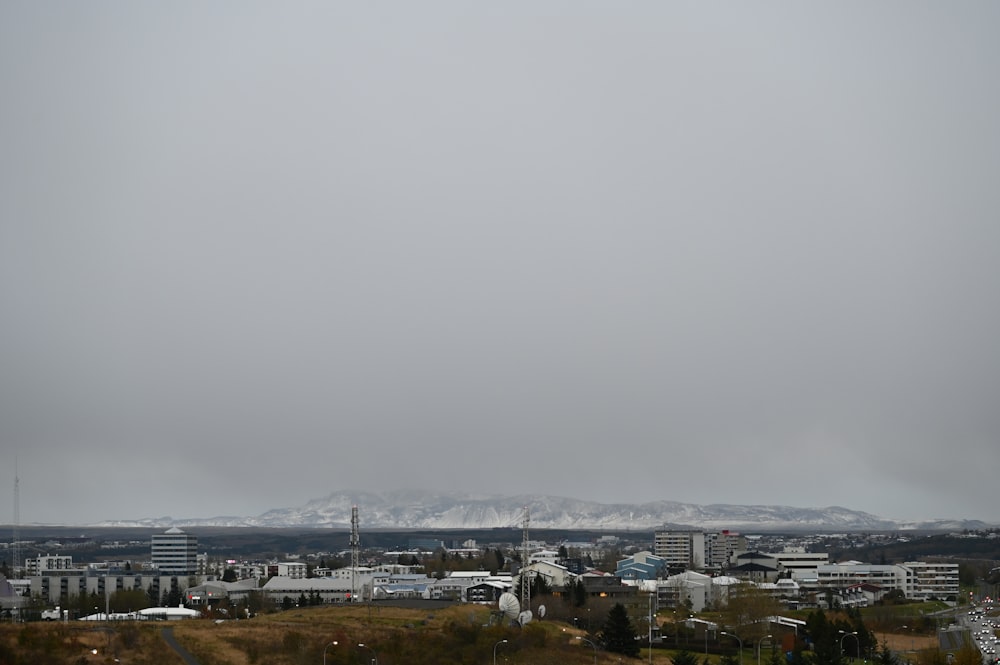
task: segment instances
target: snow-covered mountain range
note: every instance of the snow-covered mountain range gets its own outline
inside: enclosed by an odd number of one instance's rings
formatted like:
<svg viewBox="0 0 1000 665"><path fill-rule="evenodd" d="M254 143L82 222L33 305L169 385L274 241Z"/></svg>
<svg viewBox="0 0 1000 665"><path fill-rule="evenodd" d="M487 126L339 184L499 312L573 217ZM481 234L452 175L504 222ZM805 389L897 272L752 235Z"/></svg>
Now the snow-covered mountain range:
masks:
<svg viewBox="0 0 1000 665"><path fill-rule="evenodd" d="M125 522L106 522L101 525L164 527L173 526L223 526L349 528L353 506L358 506L361 528L449 529L520 528L527 510L531 529L558 529L652 530L667 525L710 529L759 530L812 530L870 531L910 529L934 530L975 529L990 526L973 520L930 520L918 522L895 520L841 507L801 508L784 506L716 504L702 505L670 501L660 501L638 504L608 504L562 497L539 495L508 496L414 490L378 492L358 491L338 491L299 507L275 509L254 517L225 517L178 519L164 517Z"/></svg>

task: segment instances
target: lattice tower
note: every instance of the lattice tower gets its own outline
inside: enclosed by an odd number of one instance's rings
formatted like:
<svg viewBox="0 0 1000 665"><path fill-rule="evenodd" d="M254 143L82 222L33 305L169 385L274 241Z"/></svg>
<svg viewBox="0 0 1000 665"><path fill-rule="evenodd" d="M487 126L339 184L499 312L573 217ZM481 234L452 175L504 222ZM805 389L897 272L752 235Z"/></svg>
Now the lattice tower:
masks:
<svg viewBox="0 0 1000 665"><path fill-rule="evenodd" d="M15 578L19 578L19 574L21 566L21 548L19 531L20 515L19 478L16 459L15 462L14 501L13 529L12 531L12 544L13 566L10 574Z"/></svg>
<svg viewBox="0 0 1000 665"><path fill-rule="evenodd" d="M530 580L527 569L529 562L529 508L524 506L523 527L522 558L520 601L522 610L526 610L530 609Z"/></svg>
<svg viewBox="0 0 1000 665"><path fill-rule="evenodd" d="M359 566L360 552L359 520L358 513L358 508L355 504L352 508L350 543L352 572L352 594L351 603L356 602L357 594L357 578Z"/></svg>

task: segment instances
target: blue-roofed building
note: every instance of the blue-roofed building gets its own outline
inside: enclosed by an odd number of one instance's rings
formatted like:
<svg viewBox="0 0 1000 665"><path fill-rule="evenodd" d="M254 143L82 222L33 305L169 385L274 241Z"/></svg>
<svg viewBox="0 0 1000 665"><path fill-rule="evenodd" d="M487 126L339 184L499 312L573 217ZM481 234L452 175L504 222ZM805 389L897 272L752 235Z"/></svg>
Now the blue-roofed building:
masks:
<svg viewBox="0 0 1000 665"><path fill-rule="evenodd" d="M616 569L615 576L619 578L624 582L631 582L643 580L655 580L666 576L666 559L654 555L648 551L640 551L629 557L618 561Z"/></svg>

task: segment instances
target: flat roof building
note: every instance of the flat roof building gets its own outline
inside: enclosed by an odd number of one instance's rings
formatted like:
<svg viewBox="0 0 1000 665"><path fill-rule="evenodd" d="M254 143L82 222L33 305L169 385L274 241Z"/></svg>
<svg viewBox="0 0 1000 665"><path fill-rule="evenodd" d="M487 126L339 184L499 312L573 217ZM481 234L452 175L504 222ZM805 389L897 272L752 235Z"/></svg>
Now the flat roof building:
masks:
<svg viewBox="0 0 1000 665"><path fill-rule="evenodd" d="M153 535L151 541L151 563L161 574L170 575L192 575L198 573L197 537L174 527L161 534Z"/></svg>

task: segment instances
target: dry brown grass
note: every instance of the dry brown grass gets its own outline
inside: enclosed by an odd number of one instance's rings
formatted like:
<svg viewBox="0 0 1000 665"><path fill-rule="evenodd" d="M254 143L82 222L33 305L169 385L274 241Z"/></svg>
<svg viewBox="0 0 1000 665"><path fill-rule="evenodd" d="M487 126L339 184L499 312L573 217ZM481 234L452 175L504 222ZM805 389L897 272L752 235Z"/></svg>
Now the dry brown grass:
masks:
<svg viewBox="0 0 1000 665"><path fill-rule="evenodd" d="M884 641L890 650L899 652L918 651L937 648L939 643L936 635L929 636L887 633L885 634L876 632L875 635L878 640L880 648Z"/></svg>
<svg viewBox="0 0 1000 665"><path fill-rule="evenodd" d="M0 665L60 665L64 664L85 665L92 663L114 663L116 658L131 665L182 665L181 660L164 642L160 633L163 624L95 624L83 622L58 623L0 624Z"/></svg>
<svg viewBox="0 0 1000 665"><path fill-rule="evenodd" d="M326 650L326 665L369 665L372 653L357 646L360 642L376 648L380 665L419 665L423 663L452 663L466 665L492 665L492 649L503 638L509 641L497 648L497 665L592 665L595 653L587 643L573 638L586 634L556 620L537 621L520 630L498 625L488 626L491 611L485 606L454 605L428 611L387 607L347 606L304 608L238 621L194 620L111 625L109 630L86 623L0 625L0 665L82 665L113 662L114 655L129 665L182 665L181 659L163 641L160 630L170 626L177 640L204 665L298 665L323 663ZM903 653L937 648L935 637L875 632L877 641ZM653 665L670 665L673 652L655 649L652 656ZM617 665L619 655L597 651L597 665ZM649 662L649 653L644 649L636 663ZM719 658L713 654L709 659L714 664ZM701 658L700 649L692 648Z"/></svg>

